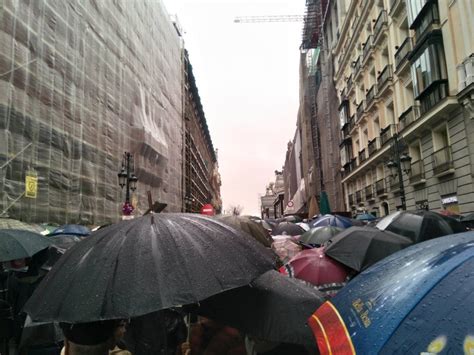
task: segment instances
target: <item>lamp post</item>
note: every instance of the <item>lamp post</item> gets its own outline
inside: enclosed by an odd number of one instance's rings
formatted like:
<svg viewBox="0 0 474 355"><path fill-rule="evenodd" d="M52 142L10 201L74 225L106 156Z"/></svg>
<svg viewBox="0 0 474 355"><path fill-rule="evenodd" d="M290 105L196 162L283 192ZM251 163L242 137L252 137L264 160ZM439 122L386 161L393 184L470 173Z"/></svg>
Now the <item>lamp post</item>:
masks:
<svg viewBox="0 0 474 355"><path fill-rule="evenodd" d="M404 153L400 156L400 148L399 144L398 133L394 133L393 135L394 147L393 157L396 160L390 159L387 164L391 171L391 175L392 179L395 175L398 175L400 191L401 206L404 211L406 210L406 199L403 178L402 174L402 170L408 175L411 170L411 162L412 158L408 154Z"/></svg>
<svg viewBox="0 0 474 355"><path fill-rule="evenodd" d="M129 152L125 152L123 156L121 168L120 172L118 174L119 186L123 189L125 186L125 201L122 208L123 215L129 216L133 212L134 208L130 201L130 191L135 191L136 189L138 179L134 172L134 168L133 155Z"/></svg>

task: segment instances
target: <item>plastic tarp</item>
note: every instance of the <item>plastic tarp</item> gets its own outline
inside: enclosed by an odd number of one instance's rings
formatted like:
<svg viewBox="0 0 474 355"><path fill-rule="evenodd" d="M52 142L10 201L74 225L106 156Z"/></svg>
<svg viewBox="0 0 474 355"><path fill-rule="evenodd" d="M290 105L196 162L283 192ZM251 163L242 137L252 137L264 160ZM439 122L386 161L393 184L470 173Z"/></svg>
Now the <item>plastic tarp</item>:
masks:
<svg viewBox="0 0 474 355"><path fill-rule="evenodd" d="M155 0L34 0L26 1L0 0L0 213L9 207L8 215L34 222L101 224L115 221L120 217L124 194L118 185L117 175L124 150L134 155L136 173L139 179L137 192L132 201L138 199L138 210L147 210L146 194L150 190L154 199L168 204L168 211L181 211L182 159L182 41L170 20L162 3ZM37 198L21 197L25 190L25 177L30 174L38 177Z"/></svg>

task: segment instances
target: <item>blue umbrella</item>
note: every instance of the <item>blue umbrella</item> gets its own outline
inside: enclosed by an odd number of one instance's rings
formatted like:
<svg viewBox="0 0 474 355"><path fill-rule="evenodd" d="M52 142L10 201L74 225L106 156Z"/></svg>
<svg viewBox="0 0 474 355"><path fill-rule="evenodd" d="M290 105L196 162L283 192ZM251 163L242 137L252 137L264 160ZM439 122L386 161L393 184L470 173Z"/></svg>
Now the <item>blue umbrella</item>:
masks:
<svg viewBox="0 0 474 355"><path fill-rule="evenodd" d="M355 278L332 299L321 306L309 320L317 339L321 354L333 353L354 354L418 354L423 353L456 354L469 353L462 350L474 350L474 306L472 300L474 289L474 231L430 240L407 248L384 259Z"/></svg>
<svg viewBox="0 0 474 355"><path fill-rule="evenodd" d="M353 222L348 218L337 215L324 215L320 217L319 217L311 222L310 225L311 228L318 227L327 226L331 226L343 228L348 228L352 226Z"/></svg>
<svg viewBox="0 0 474 355"><path fill-rule="evenodd" d="M48 236L63 235L63 234L81 236L87 236L91 234L91 233L90 229L84 226L75 224L66 224L66 225L59 226L61 227L55 229L52 233L48 234Z"/></svg>
<svg viewBox="0 0 474 355"><path fill-rule="evenodd" d="M364 214L359 214L356 216L356 220L367 221L371 221L376 219L376 217L371 214L367 213L362 213Z"/></svg>

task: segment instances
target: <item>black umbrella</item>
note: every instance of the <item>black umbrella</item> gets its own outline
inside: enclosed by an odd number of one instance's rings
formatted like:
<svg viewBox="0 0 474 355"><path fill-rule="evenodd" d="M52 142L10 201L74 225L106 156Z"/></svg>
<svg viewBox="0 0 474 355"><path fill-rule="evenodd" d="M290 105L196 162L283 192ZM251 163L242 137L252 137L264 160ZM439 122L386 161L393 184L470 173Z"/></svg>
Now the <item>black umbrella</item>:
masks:
<svg viewBox="0 0 474 355"><path fill-rule="evenodd" d="M47 238L38 233L25 230L5 229L0 229L0 262L8 261L30 257L42 250L47 248L51 245L51 241Z"/></svg>
<svg viewBox="0 0 474 355"><path fill-rule="evenodd" d="M273 229L272 234L273 235L287 235L294 236L303 234L305 231L303 228L298 225L291 222L281 222Z"/></svg>
<svg viewBox="0 0 474 355"><path fill-rule="evenodd" d="M315 341L310 328L306 325L308 317L325 301L324 294L296 279L289 278L275 271L269 271L258 278L249 286L239 288L216 295L203 301L195 308L193 312L236 328L254 337L267 341L300 344L314 344Z"/></svg>
<svg viewBox="0 0 474 355"><path fill-rule="evenodd" d="M451 234L465 232L466 228L463 224L453 218L430 211L399 211L391 214L381 219L376 226L378 229L385 230L407 237L416 243Z"/></svg>
<svg viewBox="0 0 474 355"><path fill-rule="evenodd" d="M383 231L375 228L367 227L351 227L340 233L327 242L325 250L326 255L355 270L360 272L380 260L392 254L413 244L410 239L393 233L388 231Z"/></svg>
<svg viewBox="0 0 474 355"><path fill-rule="evenodd" d="M220 215L215 217L217 220L227 224L235 228L239 229L243 231L266 247L271 247L272 240L269 233L262 225L247 217L242 216L226 215Z"/></svg>
<svg viewBox="0 0 474 355"><path fill-rule="evenodd" d="M322 245L330 239L336 235L344 230L343 228L331 226L327 226L323 227L316 227L309 230L302 234L298 241L300 244L307 245L314 247L314 246L318 247Z"/></svg>
<svg viewBox="0 0 474 355"><path fill-rule="evenodd" d="M274 266L277 255L253 239L243 236L242 232L205 216L194 214L170 214L149 215L115 224L96 232L67 251L45 278L24 308L34 321L61 321L71 323L90 322L98 320L128 318L175 306L197 302L220 292L245 285Z"/></svg>

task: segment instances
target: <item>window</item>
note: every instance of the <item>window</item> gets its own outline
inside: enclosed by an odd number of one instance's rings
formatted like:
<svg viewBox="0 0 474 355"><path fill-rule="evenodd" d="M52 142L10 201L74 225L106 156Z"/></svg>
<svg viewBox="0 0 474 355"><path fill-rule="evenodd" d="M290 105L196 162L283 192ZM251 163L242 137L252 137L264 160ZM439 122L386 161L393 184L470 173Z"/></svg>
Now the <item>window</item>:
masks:
<svg viewBox="0 0 474 355"><path fill-rule="evenodd" d="M415 96L417 98L423 94L431 85L442 80L447 80L447 76L444 52L442 43L437 40L428 44L421 53L414 61L412 65L411 70Z"/></svg>
<svg viewBox="0 0 474 355"><path fill-rule="evenodd" d="M406 0L407 5L408 9L408 16L410 24L414 24L413 23L420 14L423 8L427 3L431 1L432 0Z"/></svg>
<svg viewBox="0 0 474 355"><path fill-rule="evenodd" d="M433 149L435 152L440 150L448 146L449 145L448 134L448 130L446 125L443 125L443 126L433 131Z"/></svg>

